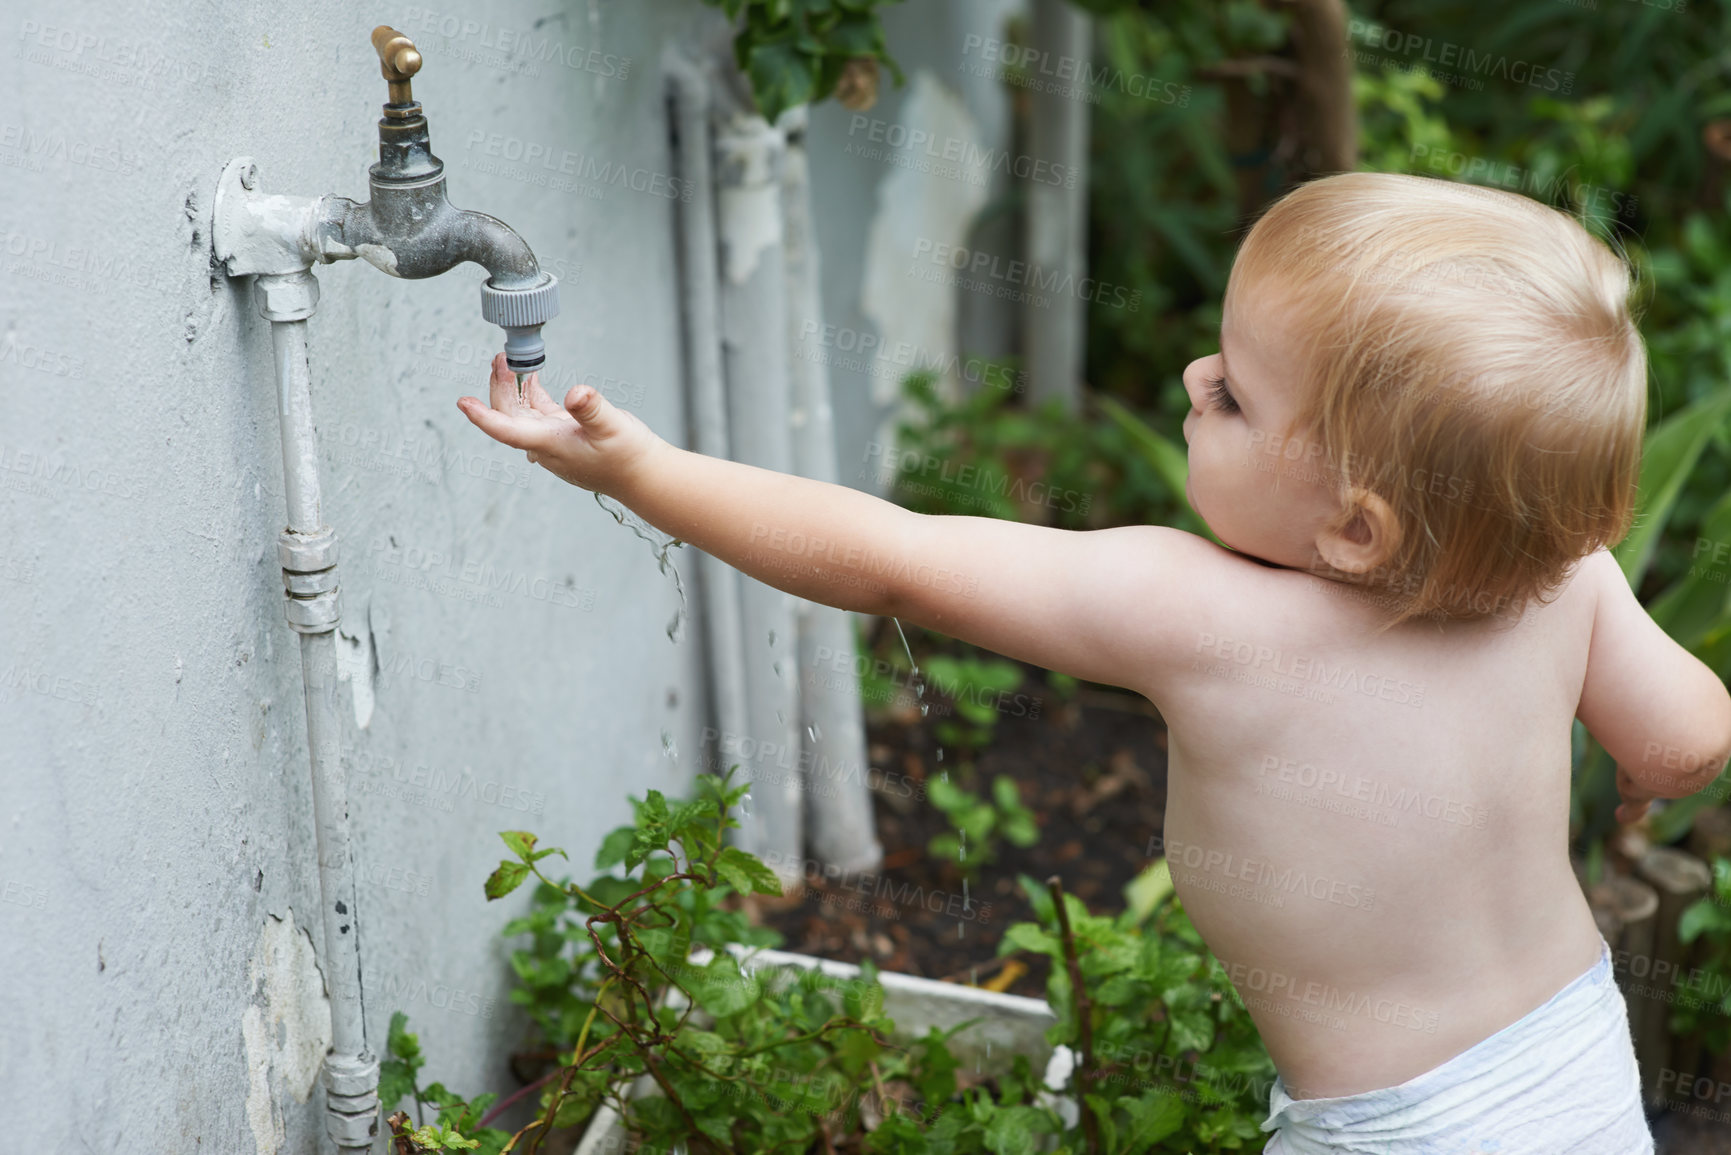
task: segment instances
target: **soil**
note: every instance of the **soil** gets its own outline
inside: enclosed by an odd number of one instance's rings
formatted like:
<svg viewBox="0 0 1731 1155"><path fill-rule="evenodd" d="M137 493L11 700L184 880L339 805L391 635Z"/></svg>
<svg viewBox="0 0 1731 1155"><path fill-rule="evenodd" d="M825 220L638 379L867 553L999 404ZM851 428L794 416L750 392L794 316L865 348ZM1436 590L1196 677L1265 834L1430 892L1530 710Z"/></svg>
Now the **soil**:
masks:
<svg viewBox="0 0 1731 1155"><path fill-rule="evenodd" d="M1166 731L1148 700L1125 691L1083 683L1068 702L1047 684L1045 670L1019 663L1024 674L1021 686L1000 701L1016 703L1000 712L989 744L976 752L942 744L937 732L943 722L956 720L952 703L932 687L899 686L891 702L867 708L867 736L878 836L885 852L882 868L874 872L827 878L819 864L807 863L805 891L760 906L761 921L784 934L787 949L855 963L870 957L883 969L986 986L1043 999L1045 992L1045 959L1019 955L1008 961L996 957L1006 927L1034 916L1017 876L1025 875L1041 886L1052 875L1096 912L1122 910L1122 887L1153 862L1151 840L1162 831L1166 783ZM950 829L945 815L924 798L924 784L944 772L959 786L985 798L998 775L1010 777L1039 824L1040 839L1026 850L996 839L996 857L967 879L956 861L927 850L933 837ZM874 655L903 647L892 620L881 618L870 640ZM961 653L962 647L909 633L918 663L934 652Z"/></svg>

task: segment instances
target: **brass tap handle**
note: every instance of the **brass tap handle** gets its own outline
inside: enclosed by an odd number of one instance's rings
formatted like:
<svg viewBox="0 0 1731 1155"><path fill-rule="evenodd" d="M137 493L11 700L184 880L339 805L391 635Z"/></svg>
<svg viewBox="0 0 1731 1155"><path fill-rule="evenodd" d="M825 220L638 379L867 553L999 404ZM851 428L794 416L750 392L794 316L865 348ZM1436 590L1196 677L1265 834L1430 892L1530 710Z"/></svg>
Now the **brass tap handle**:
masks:
<svg viewBox="0 0 1731 1155"><path fill-rule="evenodd" d="M389 101L394 104L413 103L410 80L421 69L422 56L410 38L389 26L381 25L372 30L371 39L380 61L381 74L389 83Z"/></svg>

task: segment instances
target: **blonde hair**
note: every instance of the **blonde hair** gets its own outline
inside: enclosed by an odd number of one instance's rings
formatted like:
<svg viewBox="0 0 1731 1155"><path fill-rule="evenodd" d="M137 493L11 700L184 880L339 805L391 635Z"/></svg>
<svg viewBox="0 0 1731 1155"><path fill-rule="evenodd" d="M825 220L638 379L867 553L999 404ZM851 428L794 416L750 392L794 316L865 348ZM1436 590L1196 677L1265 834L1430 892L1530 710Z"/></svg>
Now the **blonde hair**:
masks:
<svg viewBox="0 0 1731 1155"><path fill-rule="evenodd" d="M1232 328L1255 329L1259 307L1277 301L1298 380L1299 409L1287 441L1325 458L1343 503L1327 528L1342 531L1357 513L1354 489L1371 490L1390 505L1401 533L1391 556L1369 576L1320 567L1319 575L1380 588L1393 615L1383 629L1415 617L1476 620L1554 597L1574 562L1626 535L1632 522L1647 403L1646 352L1630 308L1634 278L1627 260L1559 210L1510 192L1407 174L1348 172L1304 183L1265 208L1239 248L1223 303Z"/></svg>

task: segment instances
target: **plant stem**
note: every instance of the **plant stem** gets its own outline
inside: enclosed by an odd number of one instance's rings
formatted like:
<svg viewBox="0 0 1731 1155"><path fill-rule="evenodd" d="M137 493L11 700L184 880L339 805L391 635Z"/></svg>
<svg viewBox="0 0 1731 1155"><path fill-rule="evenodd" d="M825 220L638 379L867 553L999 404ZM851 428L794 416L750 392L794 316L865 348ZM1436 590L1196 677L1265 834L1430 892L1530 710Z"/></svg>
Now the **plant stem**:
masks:
<svg viewBox="0 0 1731 1155"><path fill-rule="evenodd" d="M562 1074L564 1068L556 1067L554 1070L532 1083L520 1089L495 1105L483 1116L479 1123L479 1127L485 1127L508 1108L526 1095L538 1089Z"/></svg>
<svg viewBox="0 0 1731 1155"><path fill-rule="evenodd" d="M1047 885L1057 913L1071 989L1072 1002L1077 1016L1080 1051L1078 1070L1079 1104L1082 1127L1090 1155L1098 1155L1101 1151L1098 1120L1086 1098L1091 1093L1094 1074L1091 1003L1082 979L1075 940L1059 875L1048 877Z"/></svg>

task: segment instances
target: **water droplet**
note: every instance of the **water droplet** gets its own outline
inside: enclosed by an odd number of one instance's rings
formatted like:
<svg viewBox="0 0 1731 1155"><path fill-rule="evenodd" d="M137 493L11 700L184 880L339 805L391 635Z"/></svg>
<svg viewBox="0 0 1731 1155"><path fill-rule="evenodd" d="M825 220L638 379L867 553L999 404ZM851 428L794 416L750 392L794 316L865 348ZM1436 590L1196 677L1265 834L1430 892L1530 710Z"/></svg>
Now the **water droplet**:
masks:
<svg viewBox="0 0 1731 1155"><path fill-rule="evenodd" d="M940 778L943 781L947 783L948 779L947 769L941 773Z"/></svg>
<svg viewBox="0 0 1731 1155"><path fill-rule="evenodd" d="M752 795L748 792L741 797L739 804L739 809L740 815L744 818L749 818L753 817L751 807Z"/></svg>
<svg viewBox="0 0 1731 1155"><path fill-rule="evenodd" d="M776 711L778 722L784 726L786 723L786 719L785 712L779 708Z"/></svg>
<svg viewBox="0 0 1731 1155"><path fill-rule="evenodd" d="M957 923L958 941L964 937L964 928L962 922Z"/></svg>
<svg viewBox="0 0 1731 1155"><path fill-rule="evenodd" d="M814 729L810 724L806 727L809 739L814 743L819 739Z"/></svg>
<svg viewBox="0 0 1731 1155"><path fill-rule="evenodd" d="M966 833L963 829L960 833L960 840L958 852L958 862L965 862L966 848Z"/></svg>
<svg viewBox="0 0 1731 1155"><path fill-rule="evenodd" d="M661 737L664 753L676 762L678 757L677 745L670 729L664 728L661 731Z"/></svg>
<svg viewBox="0 0 1731 1155"><path fill-rule="evenodd" d="M821 727L814 727L813 740L816 741L821 740L822 736Z"/></svg>
<svg viewBox="0 0 1731 1155"><path fill-rule="evenodd" d="M529 374L521 372L515 372L515 376L517 392L517 400L519 407L526 407L528 403L526 393L526 380Z"/></svg>
<svg viewBox="0 0 1731 1155"><path fill-rule="evenodd" d="M913 665L914 672L917 676L918 670L917 664L915 661L912 652L898 618L891 617L895 624L909 658L910 664Z"/></svg>
<svg viewBox="0 0 1731 1155"><path fill-rule="evenodd" d="M936 752L936 761L941 762L943 757L943 748L939 746Z"/></svg>
<svg viewBox="0 0 1731 1155"><path fill-rule="evenodd" d="M630 511L616 502L597 491L593 495L597 503L614 518L617 523L628 526L639 538L649 543L655 553L660 573L672 577L679 600L679 604L665 631L671 642L678 644L683 638L683 625L687 615L687 604L684 588L677 567L673 566L670 555L671 549L686 544L679 539L670 537L664 542L658 542L641 528L634 514L627 520Z"/></svg>
<svg viewBox="0 0 1731 1155"><path fill-rule="evenodd" d="M969 895L969 882L965 877L963 881L964 897L964 913L971 913L971 901Z"/></svg>

